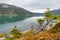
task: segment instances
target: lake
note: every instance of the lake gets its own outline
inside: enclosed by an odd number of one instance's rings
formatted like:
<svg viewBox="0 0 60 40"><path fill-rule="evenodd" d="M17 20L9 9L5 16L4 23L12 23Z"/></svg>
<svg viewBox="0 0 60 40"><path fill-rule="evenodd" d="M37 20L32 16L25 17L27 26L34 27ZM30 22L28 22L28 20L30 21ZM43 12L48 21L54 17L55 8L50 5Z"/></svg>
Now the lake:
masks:
<svg viewBox="0 0 60 40"><path fill-rule="evenodd" d="M40 19L41 17L41 19L45 17L41 16L38 16L40 17L33 17L27 18L21 21L19 21L8 23L8 22L4 24L0 24L0 33L9 33L11 29L15 26L17 26L17 28L23 32L24 31L31 29L32 26L35 28L39 27L39 22L38 24L37 19Z"/></svg>

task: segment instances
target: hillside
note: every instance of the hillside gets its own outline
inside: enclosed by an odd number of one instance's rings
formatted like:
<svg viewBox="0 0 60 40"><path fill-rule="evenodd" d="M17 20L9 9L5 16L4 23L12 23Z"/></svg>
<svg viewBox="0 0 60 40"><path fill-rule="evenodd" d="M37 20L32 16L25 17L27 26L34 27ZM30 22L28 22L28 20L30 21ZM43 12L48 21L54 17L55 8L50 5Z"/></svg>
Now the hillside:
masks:
<svg viewBox="0 0 60 40"><path fill-rule="evenodd" d="M0 6L0 14L10 14L10 11L13 15L13 13L18 14L22 14L27 13L25 14L30 13L32 13L20 7L17 7L12 5L1 3Z"/></svg>
<svg viewBox="0 0 60 40"><path fill-rule="evenodd" d="M60 33L60 22L58 22L54 27L49 30L49 32L56 33Z"/></svg>
<svg viewBox="0 0 60 40"><path fill-rule="evenodd" d="M0 24L3 23L16 21L19 21L29 17L32 17L33 16L32 12L30 12L20 7L18 7L11 5L3 3L0 3Z"/></svg>
<svg viewBox="0 0 60 40"><path fill-rule="evenodd" d="M52 11L54 14L60 15L60 9L56 9Z"/></svg>

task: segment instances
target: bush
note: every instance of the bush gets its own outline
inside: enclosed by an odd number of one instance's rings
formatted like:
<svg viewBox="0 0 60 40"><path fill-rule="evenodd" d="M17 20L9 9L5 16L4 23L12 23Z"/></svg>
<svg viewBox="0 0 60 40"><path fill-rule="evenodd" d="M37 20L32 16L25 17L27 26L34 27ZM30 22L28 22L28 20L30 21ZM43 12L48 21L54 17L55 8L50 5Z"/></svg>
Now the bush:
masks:
<svg viewBox="0 0 60 40"><path fill-rule="evenodd" d="M6 40L13 40L13 38L9 37L10 38L6 38Z"/></svg>
<svg viewBox="0 0 60 40"><path fill-rule="evenodd" d="M38 19L38 22L41 24L45 21L41 19Z"/></svg>
<svg viewBox="0 0 60 40"><path fill-rule="evenodd" d="M22 34L21 31L18 30L16 26L15 25L13 29L12 29L10 33L12 33L10 34L14 36L14 38L18 38L21 37Z"/></svg>

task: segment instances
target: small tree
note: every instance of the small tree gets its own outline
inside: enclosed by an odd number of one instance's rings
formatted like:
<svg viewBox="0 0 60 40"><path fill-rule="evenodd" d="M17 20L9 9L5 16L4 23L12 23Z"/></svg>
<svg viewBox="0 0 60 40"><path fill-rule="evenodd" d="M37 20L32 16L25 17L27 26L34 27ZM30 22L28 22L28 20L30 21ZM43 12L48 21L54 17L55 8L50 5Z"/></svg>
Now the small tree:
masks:
<svg viewBox="0 0 60 40"><path fill-rule="evenodd" d="M45 16L48 21L50 19L54 17L53 16L52 14L53 14L48 7L46 13L45 11Z"/></svg>
<svg viewBox="0 0 60 40"><path fill-rule="evenodd" d="M45 20L39 19L38 20L39 24L42 24L44 21Z"/></svg>
<svg viewBox="0 0 60 40"><path fill-rule="evenodd" d="M21 31L18 30L16 25L15 27L14 25L14 27L11 31L10 33L15 37L13 38L18 38L22 35Z"/></svg>

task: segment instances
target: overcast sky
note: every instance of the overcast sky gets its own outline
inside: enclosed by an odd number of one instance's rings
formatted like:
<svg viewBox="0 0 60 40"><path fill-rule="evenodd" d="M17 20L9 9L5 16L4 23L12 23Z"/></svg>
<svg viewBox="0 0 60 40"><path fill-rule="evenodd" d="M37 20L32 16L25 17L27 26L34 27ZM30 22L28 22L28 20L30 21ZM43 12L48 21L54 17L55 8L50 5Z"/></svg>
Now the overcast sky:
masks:
<svg viewBox="0 0 60 40"><path fill-rule="evenodd" d="M41 12L39 11L43 12L46 8L57 9L55 8L60 8L60 0L0 0L0 3L5 3L14 5L25 8L26 9L33 12Z"/></svg>

